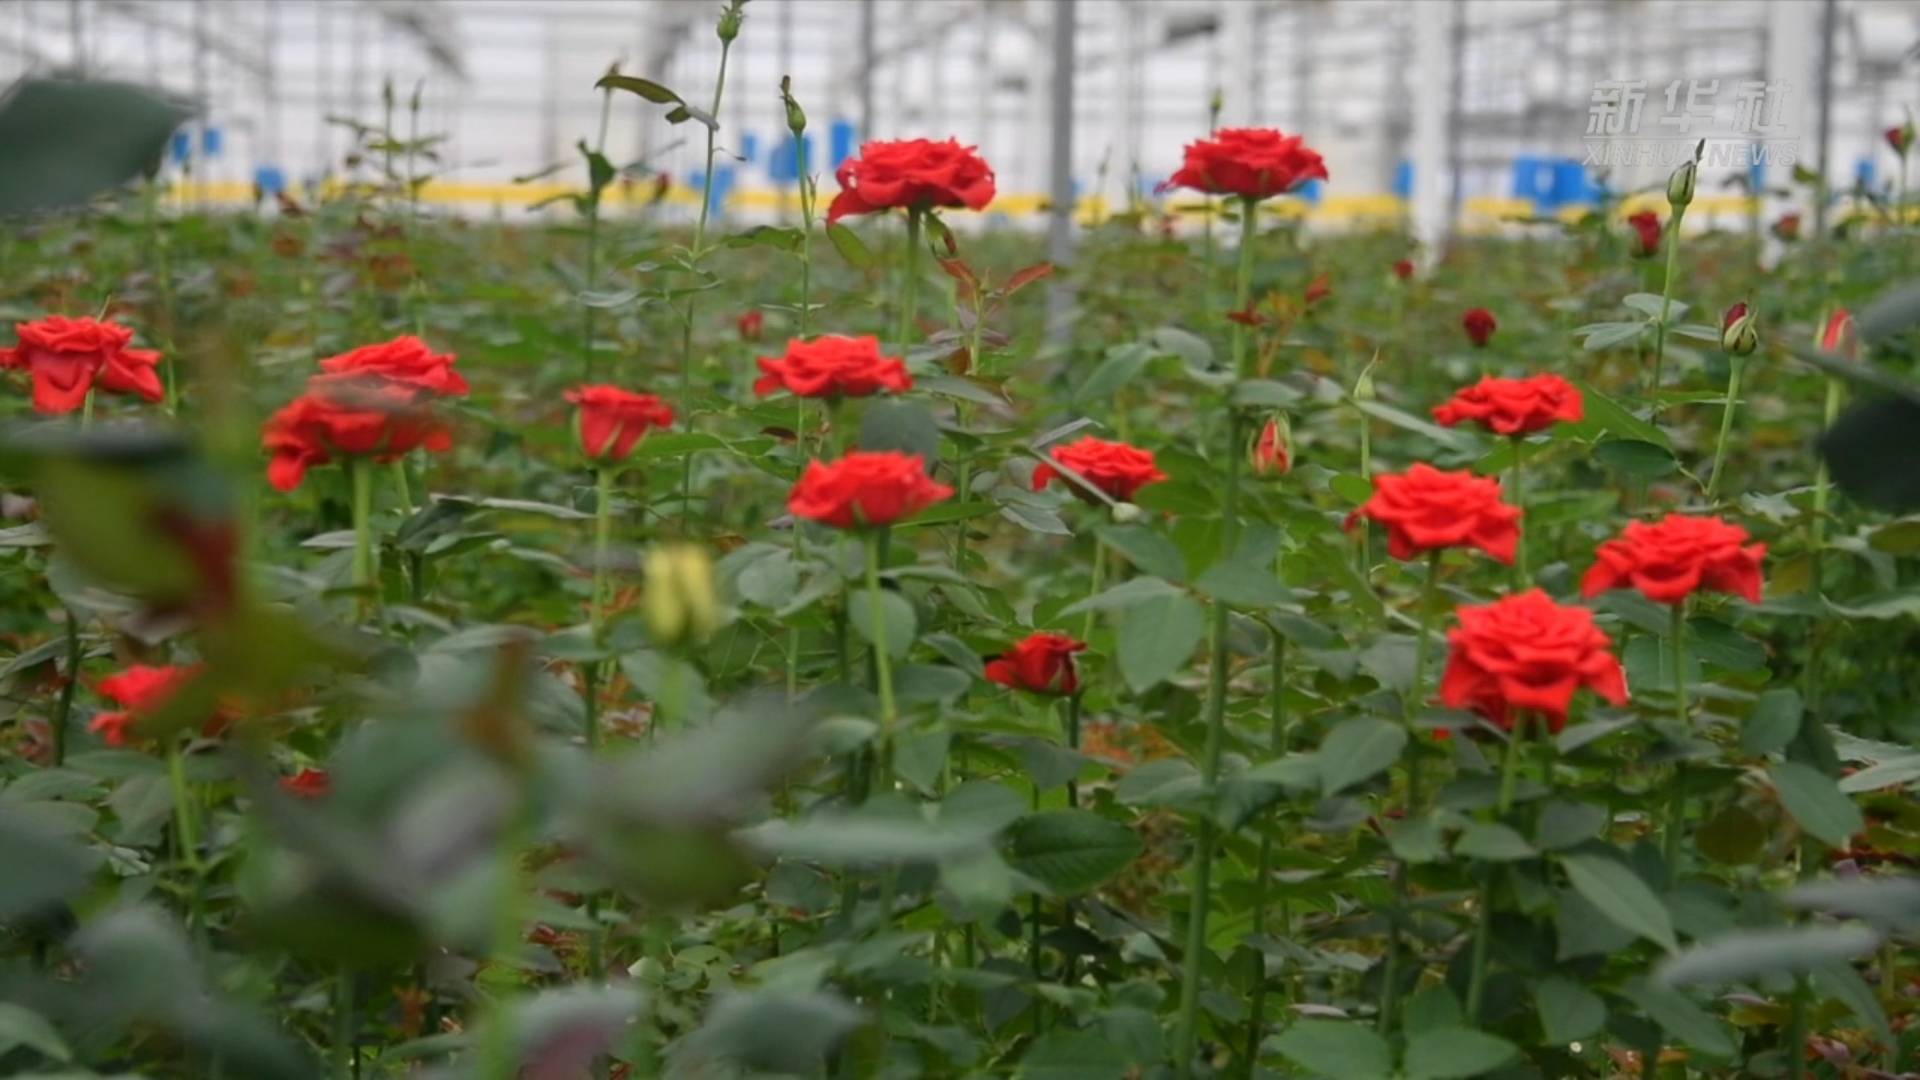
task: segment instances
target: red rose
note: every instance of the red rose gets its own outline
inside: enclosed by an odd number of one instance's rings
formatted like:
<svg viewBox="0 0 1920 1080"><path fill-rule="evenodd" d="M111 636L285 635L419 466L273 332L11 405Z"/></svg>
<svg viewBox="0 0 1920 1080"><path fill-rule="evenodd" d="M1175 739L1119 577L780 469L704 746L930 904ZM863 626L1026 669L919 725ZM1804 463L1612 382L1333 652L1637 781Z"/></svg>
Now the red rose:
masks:
<svg viewBox="0 0 1920 1080"><path fill-rule="evenodd" d="M1072 655L1087 648L1085 643L1059 633L1037 632L1020 641L985 666L987 680L1017 689L1038 693L1071 695L1080 688Z"/></svg>
<svg viewBox="0 0 1920 1080"><path fill-rule="evenodd" d="M466 395L470 389L464 378L452 368L457 358L451 354L436 354L418 337L405 335L386 342L362 346L321 361L319 366L327 376L368 380L380 380L404 385L437 396L449 397Z"/></svg>
<svg viewBox="0 0 1920 1080"><path fill-rule="evenodd" d="M783 357L759 357L757 363L764 375L754 385L755 394L765 395L783 388L799 397L832 399L870 396L884 389L899 394L911 389L913 381L901 359L882 355L878 339L872 336L852 337L828 335L808 341L791 340Z"/></svg>
<svg viewBox="0 0 1920 1080"><path fill-rule="evenodd" d="M100 735L108 746L117 747L125 746L139 720L160 708L180 687L197 673L198 667L134 665L100 681L97 688L100 693L122 707L120 711L98 713L90 722L89 730Z"/></svg>
<svg viewBox="0 0 1920 1080"><path fill-rule="evenodd" d="M1760 601L1763 581L1761 566L1767 549L1763 543L1751 543L1746 529L1718 518L1670 514L1658 523L1630 522L1620 537L1605 542L1596 550L1596 561L1582 580L1581 593L1589 598L1612 588L1633 587L1655 602L1678 604L1700 589L1732 593L1756 604Z"/></svg>
<svg viewBox="0 0 1920 1080"><path fill-rule="evenodd" d="M672 408L655 395L634 393L609 385L587 385L565 391L565 399L578 407L578 432L581 451L588 459L603 463L624 460L650 429L670 427L675 418Z"/></svg>
<svg viewBox="0 0 1920 1080"><path fill-rule="evenodd" d="M1448 633L1450 651L1439 693L1445 706L1475 711L1499 727L1511 731L1517 711L1543 716L1554 733L1563 729L1574 692L1584 686L1617 706L1629 700L1624 672L1608 638L1587 608L1558 604L1537 587L1489 604L1457 608L1459 626Z"/></svg>
<svg viewBox="0 0 1920 1080"><path fill-rule="evenodd" d="M1463 329L1475 347L1484 347L1497 329L1498 324L1493 314L1486 308L1474 308L1467 311L1462 318Z"/></svg>
<svg viewBox="0 0 1920 1080"><path fill-rule="evenodd" d="M115 323L86 317L49 316L39 321L16 324L17 346L0 350L0 367L29 371L33 382L33 408L45 414L65 414L80 408L96 383L109 392L135 394L155 403L166 395L156 369L161 356L157 351L129 348L133 330Z"/></svg>
<svg viewBox="0 0 1920 1080"><path fill-rule="evenodd" d="M1162 187L1182 187L1216 195L1235 195L1257 200L1289 192L1308 180L1329 178L1321 154L1305 146L1300 136L1288 136L1275 129L1226 129L1186 145L1184 163Z"/></svg>
<svg viewBox="0 0 1920 1080"><path fill-rule="evenodd" d="M1799 237L1802 218L1799 213L1790 212L1784 214L1773 223L1771 230L1776 238L1784 242L1796 241Z"/></svg>
<svg viewBox="0 0 1920 1080"><path fill-rule="evenodd" d="M1124 443L1107 441L1090 436L1051 452L1050 459L1035 468L1032 479L1034 491L1044 490L1052 479L1060 477L1078 497L1090 502L1096 501L1092 495L1070 481L1054 462L1071 470L1115 501L1131 503L1139 488L1168 479L1156 466L1153 453Z"/></svg>
<svg viewBox="0 0 1920 1080"><path fill-rule="evenodd" d="M1652 211L1644 211L1628 216L1627 223L1637 232L1632 250L1634 256L1640 258L1650 258L1658 253L1662 236L1662 224L1657 214Z"/></svg>
<svg viewBox="0 0 1920 1080"><path fill-rule="evenodd" d="M1305 304L1312 305L1330 296L1331 292L1329 275L1321 274L1313 278L1305 292L1304 297Z"/></svg>
<svg viewBox="0 0 1920 1080"><path fill-rule="evenodd" d="M841 190L828 207L829 225L844 216L873 213L895 208L923 210L935 207L963 207L977 211L986 207L996 195L994 172L973 148L963 146L953 139L940 142L923 139L892 141L869 141L862 146L858 156L844 161L835 172Z"/></svg>
<svg viewBox="0 0 1920 1080"><path fill-rule="evenodd" d="M1915 128L1911 125L1900 125L1887 128L1884 133L1887 143L1898 155L1904 157L1915 140Z"/></svg>
<svg viewBox="0 0 1920 1080"><path fill-rule="evenodd" d="M282 790L298 798L316 799L327 795L331 789L330 777L327 771L303 767L293 775L281 778L279 784Z"/></svg>
<svg viewBox="0 0 1920 1080"><path fill-rule="evenodd" d="M1407 259L1400 259L1393 264L1393 272L1400 281L1409 281L1414 277L1415 271L1414 263Z"/></svg>
<svg viewBox="0 0 1920 1080"><path fill-rule="evenodd" d="M1269 419L1258 434L1249 452L1249 470L1254 476L1272 478L1286 475L1291 467L1290 432L1283 416Z"/></svg>
<svg viewBox="0 0 1920 1080"><path fill-rule="evenodd" d="M789 496L789 509L797 516L839 528L885 526L953 496L954 490L929 478L921 457L892 451L854 451L831 463L812 460Z"/></svg>
<svg viewBox="0 0 1920 1080"><path fill-rule="evenodd" d="M310 390L283 407L263 425L262 445L272 456L267 477L279 491L291 491L300 484L308 467L327 464L339 456L370 457L379 462L394 462L417 447L440 453L452 449L451 431L430 408L428 395L415 387L388 382L372 385L337 382L338 376L322 376L310 381Z"/></svg>
<svg viewBox="0 0 1920 1080"><path fill-rule="evenodd" d="M1859 343L1854 320L1849 311L1843 308L1833 312L1824 327L1820 340L1822 350L1849 360L1857 360L1859 356Z"/></svg>
<svg viewBox="0 0 1920 1080"><path fill-rule="evenodd" d="M742 313L737 320L737 327L741 340L749 342L756 342L760 340L763 334L765 319L764 313L756 308Z"/></svg>
<svg viewBox="0 0 1920 1080"><path fill-rule="evenodd" d="M1475 547L1504 563L1513 564L1518 540L1521 510L1502 501L1500 482L1464 471L1446 472L1420 462L1401 474L1382 474L1375 477L1373 497L1349 515L1346 524L1351 529L1361 517L1383 524L1389 531L1389 554L1396 559L1409 560L1428 551L1452 547Z"/></svg>
<svg viewBox="0 0 1920 1080"><path fill-rule="evenodd" d="M1433 409L1431 413L1440 425L1451 427L1468 420L1476 421L1489 431L1506 436L1524 435L1546 429L1559 421L1578 422L1583 416L1583 399L1579 390L1562 377L1552 374L1542 374L1523 379L1484 377L1477 383L1459 391L1447 402Z"/></svg>

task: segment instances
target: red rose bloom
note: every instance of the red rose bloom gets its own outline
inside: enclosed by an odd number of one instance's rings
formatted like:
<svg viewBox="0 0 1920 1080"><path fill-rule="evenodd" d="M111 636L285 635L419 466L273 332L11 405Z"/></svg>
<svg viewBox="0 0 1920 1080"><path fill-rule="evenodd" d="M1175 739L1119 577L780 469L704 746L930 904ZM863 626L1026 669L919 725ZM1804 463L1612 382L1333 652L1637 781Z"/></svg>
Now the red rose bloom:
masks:
<svg viewBox="0 0 1920 1080"><path fill-rule="evenodd" d="M1484 347L1497 329L1497 322L1493 314L1485 308L1474 308L1467 311L1462 318L1462 327L1473 344L1477 347Z"/></svg>
<svg viewBox="0 0 1920 1080"><path fill-rule="evenodd" d="M1849 360L1857 360L1859 356L1859 344L1854 319L1847 309L1837 309L1829 318L1819 339L1822 350Z"/></svg>
<svg viewBox="0 0 1920 1080"><path fill-rule="evenodd" d="M784 357L759 357L757 363L764 375L754 385L755 394L765 395L783 388L799 397L832 399L870 396L884 389L899 394L911 389L913 381L901 359L882 355L878 339L872 336L852 337L828 335L808 341L790 340Z"/></svg>
<svg viewBox="0 0 1920 1080"><path fill-rule="evenodd" d="M1701 589L1731 593L1757 604L1761 598L1764 543L1751 543L1746 529L1718 518L1670 514L1658 523L1630 522L1620 537L1605 542L1596 550L1596 561L1582 580L1582 596L1592 597L1612 588L1631 587L1658 603L1679 604Z"/></svg>
<svg viewBox="0 0 1920 1080"><path fill-rule="evenodd" d="M1301 136L1288 136L1275 129L1228 128L1186 146L1183 164L1162 187L1182 187L1210 194L1235 195L1256 200L1287 193L1308 180L1329 178L1322 155L1305 146Z"/></svg>
<svg viewBox="0 0 1920 1080"><path fill-rule="evenodd" d="M1790 212L1783 215L1775 221L1771 227L1771 231L1776 238L1784 242L1796 241L1799 237L1802 218L1799 213Z"/></svg>
<svg viewBox="0 0 1920 1080"><path fill-rule="evenodd" d="M372 385L336 382L337 376L320 376L310 382L310 390L283 407L263 425L262 446L272 456L267 476L276 490L291 491L301 483L308 468L329 463L339 456L366 457L389 463L418 448L440 453L452 449L451 431L429 406L427 394L416 388L390 381Z"/></svg>
<svg viewBox="0 0 1920 1080"><path fill-rule="evenodd" d="M862 146L858 156L844 161L835 172L841 190L828 207L829 225L844 216L881 212L895 208L922 210L934 207L963 207L977 211L986 207L996 195L994 172L973 148L963 146L953 139L940 142L923 139L892 141L869 141Z"/></svg>
<svg viewBox="0 0 1920 1080"><path fill-rule="evenodd" d="M1657 214L1652 211L1642 211L1628 217L1627 222L1635 230L1636 235L1632 251L1635 257L1642 258L1652 257L1658 253L1662 236L1662 224Z"/></svg>
<svg viewBox="0 0 1920 1080"><path fill-rule="evenodd" d="M418 337L405 335L386 342L363 346L320 361L320 368L328 377L397 383L432 395L445 397L464 396L469 392L468 382L452 368L457 358L451 354L436 354Z"/></svg>
<svg viewBox="0 0 1920 1080"><path fill-rule="evenodd" d="M1085 643L1059 633L1037 632L1020 641L998 657L986 663L985 674L988 680L1017 689L1038 693L1071 695L1080 688L1072 655L1087 648Z"/></svg>
<svg viewBox="0 0 1920 1080"><path fill-rule="evenodd" d="M1562 377L1552 374L1542 374L1523 379L1484 377L1477 383L1459 391L1447 402L1433 409L1431 413L1440 425L1451 427L1468 420L1476 421L1492 433L1509 436L1525 435L1545 429L1560 421L1578 422L1583 416L1583 399L1579 390Z"/></svg>
<svg viewBox="0 0 1920 1080"><path fill-rule="evenodd" d="M1321 274L1313 278L1305 292L1304 297L1305 303L1309 305L1315 304L1331 295L1330 279L1328 274Z"/></svg>
<svg viewBox="0 0 1920 1080"><path fill-rule="evenodd" d="M1401 474L1382 474L1375 477L1373 497L1347 517L1346 527L1352 528L1361 517L1383 524L1389 531L1389 554L1396 559L1409 560L1429 551L1451 547L1475 547L1504 563L1513 563L1518 541L1521 510L1502 501L1500 482L1464 471L1446 472L1420 462Z"/></svg>
<svg viewBox="0 0 1920 1080"><path fill-rule="evenodd" d="M1291 452L1288 429L1282 418L1276 417L1268 420L1256 438L1249 452L1249 464L1251 473L1256 476L1272 478L1286 475L1291 469Z"/></svg>
<svg viewBox="0 0 1920 1080"><path fill-rule="evenodd" d="M120 711L98 713L89 724L89 730L101 736L106 744L113 747L125 746L139 720L161 707L174 692L197 673L198 667L135 665L100 681L97 688L100 693L122 707Z"/></svg>
<svg viewBox="0 0 1920 1080"><path fill-rule="evenodd" d="M588 385L566 390L565 399L578 407L580 449L587 459L603 463L624 460L650 429L670 427L675 418L672 408L655 395L634 393L609 385Z"/></svg>
<svg viewBox="0 0 1920 1080"><path fill-rule="evenodd" d="M1415 267L1412 261L1407 259L1400 259L1393 264L1393 272L1400 281L1407 281L1413 279L1415 272Z"/></svg>
<svg viewBox="0 0 1920 1080"><path fill-rule="evenodd" d="M1089 436L1075 443L1055 449L1047 462L1040 464L1033 473L1033 490L1044 490L1053 478L1059 477L1083 500L1093 502L1095 498L1070 480L1054 463L1072 470L1114 501L1131 503L1139 488L1168 479L1156 466L1153 453L1124 443L1108 441Z"/></svg>
<svg viewBox="0 0 1920 1080"><path fill-rule="evenodd" d="M1489 604L1457 608L1459 626L1448 633L1450 653L1440 686L1440 698L1447 707L1473 710L1503 729L1512 731L1516 712L1529 712L1544 718L1554 733L1566 726L1568 708L1577 689L1585 686L1616 706L1629 700L1624 672L1608 638L1586 608L1559 604L1537 588Z"/></svg>
<svg viewBox="0 0 1920 1080"><path fill-rule="evenodd" d="M954 490L929 478L921 457L892 451L863 452L855 451L830 464L812 460L789 496L789 509L797 516L839 528L885 526L953 496Z"/></svg>
<svg viewBox="0 0 1920 1080"><path fill-rule="evenodd" d="M112 322L83 317L49 316L39 321L16 324L17 345L0 351L0 367L28 371L33 381L33 408L44 414L65 414L80 408L94 385L113 393L135 394L149 401L161 401L166 393L156 370L160 355L157 351L131 348L132 330Z"/></svg>
<svg viewBox="0 0 1920 1080"><path fill-rule="evenodd" d="M749 342L756 342L760 340L763 333L765 321L764 313L757 308L748 310L739 316L737 320L737 327L741 340Z"/></svg>
<svg viewBox="0 0 1920 1080"><path fill-rule="evenodd" d="M279 784L282 790L298 798L316 799L327 795L331 789L330 775L323 770L303 767L294 774L280 779Z"/></svg>

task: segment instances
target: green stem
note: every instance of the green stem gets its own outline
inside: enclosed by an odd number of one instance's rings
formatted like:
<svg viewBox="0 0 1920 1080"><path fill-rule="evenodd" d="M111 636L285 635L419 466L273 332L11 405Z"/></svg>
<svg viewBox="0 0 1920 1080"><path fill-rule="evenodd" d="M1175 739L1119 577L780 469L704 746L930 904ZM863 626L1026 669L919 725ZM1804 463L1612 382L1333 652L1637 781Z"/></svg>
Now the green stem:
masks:
<svg viewBox="0 0 1920 1080"><path fill-rule="evenodd" d="M880 584L881 543L884 529L866 529L864 533L866 552L866 585L869 596L875 664L881 712L881 721L877 751L879 770L879 789L883 792L892 791L892 744L897 715L893 689L890 652L883 591Z"/></svg>
<svg viewBox="0 0 1920 1080"><path fill-rule="evenodd" d="M1069 749L1077 752L1080 746L1082 695L1076 692L1067 696L1065 706L1065 725L1066 744ZM1069 778L1066 785L1067 801L1069 808L1077 808L1079 804L1077 780Z"/></svg>
<svg viewBox="0 0 1920 1080"><path fill-rule="evenodd" d="M1471 958L1466 1013L1469 1026L1478 1026L1481 1016L1490 940L1494 882L1494 871L1490 867L1484 874L1479 892L1478 919ZM1496 819L1504 818L1511 808L1527 726L1531 718L1522 712L1513 715L1513 730L1503 745L1500 781Z"/></svg>
<svg viewBox="0 0 1920 1080"><path fill-rule="evenodd" d="M604 188L591 188L592 181L590 177L590 197L586 200L585 211L586 222L584 283L587 292L597 292L599 280L599 251L600 207ZM598 361L595 349L597 307L586 303L583 307L582 343L583 355L583 381L591 383L598 378ZM610 86L603 93L594 151L595 155L603 155L609 124L613 90ZM594 166L589 162L590 173Z"/></svg>
<svg viewBox="0 0 1920 1080"><path fill-rule="evenodd" d="M1096 533L1094 554L1088 593L1089 598L1097 596L1103 589L1107 556L1104 539ZM1085 613L1080 641L1089 642L1097 621L1097 612L1091 608Z"/></svg>
<svg viewBox="0 0 1920 1080"><path fill-rule="evenodd" d="M1681 227L1686 207L1675 207L1668 230L1665 269L1659 322L1656 327L1655 354L1649 389L1649 399L1655 399L1663 380L1664 349L1667 333L1667 326L1671 311L1672 295L1677 265L1677 256L1680 245ZM1657 412L1659 406L1656 398L1653 403Z"/></svg>
<svg viewBox="0 0 1920 1080"><path fill-rule="evenodd" d="M511 972L519 966L522 949L522 925L526 913L525 876L521 855L527 843L530 824L528 807L517 806L508 811L512 815L499 842L500 876L501 884L493 915L490 966L497 966L510 972L498 982L486 1007L479 1049L481 1067L478 1074L485 1080L511 1080L519 1074L508 1016L509 981L520 982L520 976Z"/></svg>
<svg viewBox="0 0 1920 1080"><path fill-rule="evenodd" d="M361 458L349 458L347 465L352 491L352 522L354 534L354 544L351 568L351 583L358 590L368 590L374 581L375 568L371 529L372 477L370 462Z"/></svg>
<svg viewBox="0 0 1920 1080"><path fill-rule="evenodd" d="M1420 809L1420 750L1415 722L1424 702L1424 689L1429 658L1433 611L1438 592L1441 550L1435 549L1428 553L1426 578L1419 599L1418 624L1412 680L1404 702L1404 717L1412 747L1408 765L1408 788L1403 820L1411 822ZM1402 863L1396 866L1394 880L1398 910L1390 919L1390 939L1386 958L1379 1011L1379 1030L1384 1034L1391 1033L1398 1004L1400 979L1399 966L1404 938L1401 922L1410 901L1407 866Z"/></svg>
<svg viewBox="0 0 1920 1080"><path fill-rule="evenodd" d="M1738 399L1741 389L1744 357L1729 355L1729 375L1726 394L1713 460L1705 493L1706 502L1711 506L1715 500L1729 444Z"/></svg>
<svg viewBox="0 0 1920 1080"><path fill-rule="evenodd" d="M89 430L92 426L94 418L96 390L90 388L84 396L80 428L83 431Z"/></svg>
<svg viewBox="0 0 1920 1080"><path fill-rule="evenodd" d="M1276 760L1287 753L1288 725L1285 697L1286 638L1276 630L1271 630L1270 721L1269 750ZM1263 950L1251 994L1247 1045L1244 1052L1245 1075L1252 1076L1257 1069L1260 1047L1264 1037L1265 1017L1264 1012L1268 983L1265 971L1265 959ZM1273 839L1271 821L1261 837L1255 872L1255 894L1252 913L1253 933L1266 938ZM1279 559L1276 555L1276 578Z"/></svg>
<svg viewBox="0 0 1920 1080"><path fill-rule="evenodd" d="M357 1041L357 1021L353 974L343 967L335 975L333 1010L334 1033L331 1049L331 1069L334 1080L351 1080L353 1073L354 1048Z"/></svg>
<svg viewBox="0 0 1920 1080"><path fill-rule="evenodd" d="M1685 738L1690 729L1689 706L1686 670L1688 661L1685 642L1686 624L1686 603L1684 599L1671 607L1669 642L1674 672L1674 716L1676 738ZM1686 813L1684 761L1676 761L1670 789L1667 819L1664 823L1662 851L1670 881L1677 881L1679 868L1678 860Z"/></svg>
<svg viewBox="0 0 1920 1080"><path fill-rule="evenodd" d="M686 297L682 314L681 366L679 391L680 405L685 411L689 429L692 425L694 403L692 395L693 331L698 291L690 291ZM706 135L705 166L701 194L700 211L688 260L696 272L705 254L705 236L711 208L716 128L709 124ZM708 115L719 118L732 41L723 39L712 104ZM683 460L681 510L683 522L691 512L691 480L695 455L689 452Z"/></svg>
<svg viewBox="0 0 1920 1080"><path fill-rule="evenodd" d="M168 753L168 770L176 827L183 858L190 870L196 873L199 865L199 841L191 791L184 769L184 759L177 745L172 745Z"/></svg>
<svg viewBox="0 0 1920 1080"><path fill-rule="evenodd" d="M604 627L609 589L608 565L612 525L612 506L614 470L611 466L603 464L595 467L595 482L596 496L592 586L590 608L591 627L597 640Z"/></svg>
<svg viewBox="0 0 1920 1080"><path fill-rule="evenodd" d="M1524 442L1520 436L1516 435L1509 440L1512 457L1509 473L1509 503L1521 511L1521 527L1516 545L1515 572L1515 589L1525 589L1529 582L1527 543L1528 539L1525 512L1523 457Z"/></svg>
<svg viewBox="0 0 1920 1080"><path fill-rule="evenodd" d="M920 267L921 234L924 211L917 208L909 208L907 212L906 244L900 288L896 346L903 355L912 343L912 336L915 326Z"/></svg>
<svg viewBox="0 0 1920 1080"><path fill-rule="evenodd" d="M1217 825L1210 813L1199 814L1181 989L1175 1056L1176 1074L1183 1080L1191 1076L1196 1045L1201 958L1206 948ZM1209 650L1209 688L1206 709L1206 731L1202 771L1202 789L1210 795L1217 786L1224 740L1224 720L1228 673L1229 606L1218 599L1213 602ZM1237 538L1241 458L1240 419L1229 402L1225 448L1226 484L1222 506L1222 551L1231 551ZM1251 287L1256 201L1242 198L1241 237L1236 288L1236 311L1246 308ZM1232 323L1232 353L1235 373L1243 378L1248 329L1239 322Z"/></svg>
<svg viewBox="0 0 1920 1080"><path fill-rule="evenodd" d="M65 619L66 649L66 677L61 689L52 723L51 737L53 766L59 767L64 764L71 721L72 705L78 683L82 652L79 631L79 615L69 607Z"/></svg>

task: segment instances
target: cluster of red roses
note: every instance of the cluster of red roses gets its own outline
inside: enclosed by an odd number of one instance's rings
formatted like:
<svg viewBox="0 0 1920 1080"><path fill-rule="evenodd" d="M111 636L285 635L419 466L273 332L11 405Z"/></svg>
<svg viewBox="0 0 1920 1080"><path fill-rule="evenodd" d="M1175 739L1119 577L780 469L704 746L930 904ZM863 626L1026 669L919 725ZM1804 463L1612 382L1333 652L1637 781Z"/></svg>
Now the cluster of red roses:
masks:
<svg viewBox="0 0 1920 1080"><path fill-rule="evenodd" d="M1537 715L1556 732L1564 725L1574 693L1583 686L1618 705L1628 699L1624 673L1608 639L1587 608L1557 603L1536 587L1485 605L1457 608L1459 626L1449 632L1450 655L1439 689L1443 704L1474 711L1509 730L1521 714ZM1620 536L1601 545L1580 589L1587 598L1615 588L1632 587L1653 601L1677 606L1701 589L1726 592L1759 602L1764 544L1750 543L1746 530L1718 518L1673 514L1656 523L1632 522ZM1450 548L1474 548L1510 565L1514 560L1523 512L1504 501L1499 480L1417 464L1403 473L1377 476L1373 496L1349 517L1350 527L1364 517L1388 529L1390 556L1404 560ZM1449 426L1472 421L1497 434L1517 438L1584 416L1580 391L1557 375L1545 374L1523 379L1485 377L1433 410L1437 422Z"/></svg>

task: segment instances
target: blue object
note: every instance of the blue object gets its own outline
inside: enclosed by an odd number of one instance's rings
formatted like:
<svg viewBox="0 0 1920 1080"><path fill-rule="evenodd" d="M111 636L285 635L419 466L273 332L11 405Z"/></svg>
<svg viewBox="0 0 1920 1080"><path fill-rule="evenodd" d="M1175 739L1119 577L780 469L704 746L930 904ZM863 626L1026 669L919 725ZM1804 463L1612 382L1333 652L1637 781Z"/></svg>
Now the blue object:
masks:
<svg viewBox="0 0 1920 1080"><path fill-rule="evenodd" d="M837 169L840 164L854 155L856 150L857 132L855 123L845 120L834 120L830 126L829 138L830 162L826 165L829 171Z"/></svg>
<svg viewBox="0 0 1920 1080"><path fill-rule="evenodd" d="M815 159L814 141L811 135L802 135L797 143L790 133L769 154L767 168L770 180L782 186L795 183L799 176L799 152L803 147L810 171L818 171L818 163Z"/></svg>
<svg viewBox="0 0 1920 1080"><path fill-rule="evenodd" d="M1748 171L1748 189L1751 196L1759 197L1765 189L1765 166L1757 152L1760 148L1760 144L1756 144L1752 147L1756 152L1755 159Z"/></svg>
<svg viewBox="0 0 1920 1080"><path fill-rule="evenodd" d="M169 145L169 156L176 164L184 164L190 159L192 147L192 137L190 132L184 129L180 129L173 132Z"/></svg>
<svg viewBox="0 0 1920 1080"><path fill-rule="evenodd" d="M1403 199L1410 199L1413 194L1414 170L1412 161L1403 159L1397 163L1392 182L1392 193Z"/></svg>
<svg viewBox="0 0 1920 1080"><path fill-rule="evenodd" d="M264 196L275 196L285 191L287 186L285 174L277 166L264 165L255 167L254 184Z"/></svg>
<svg viewBox="0 0 1920 1080"><path fill-rule="evenodd" d="M224 142L224 133L222 128L209 126L201 129L201 146L203 155L209 157L216 157L221 154Z"/></svg>
<svg viewBox="0 0 1920 1080"><path fill-rule="evenodd" d="M713 180L708 198L710 207L717 210L723 207L734 186L736 178L736 171L731 165L723 165L714 169ZM704 173L696 172L690 175L690 184L697 189L707 185L707 179Z"/></svg>
<svg viewBox="0 0 1920 1080"><path fill-rule="evenodd" d="M1536 214L1548 214L1566 207L1591 204L1598 201L1598 190L1592 183L1587 171L1579 161L1571 158L1522 155L1515 158L1512 173L1512 196L1533 202Z"/></svg>
<svg viewBox="0 0 1920 1080"><path fill-rule="evenodd" d="M1291 194L1311 206L1317 206L1321 201L1324 190L1324 181L1313 179L1293 189Z"/></svg>
<svg viewBox="0 0 1920 1080"><path fill-rule="evenodd" d="M1856 182L1860 187L1871 189L1875 181L1876 171L1874 160L1870 157L1862 157L1857 161L1855 171Z"/></svg>
<svg viewBox="0 0 1920 1080"><path fill-rule="evenodd" d="M758 134L754 132L748 132L743 134L741 142L740 156L750 163L758 160L760 143Z"/></svg>

